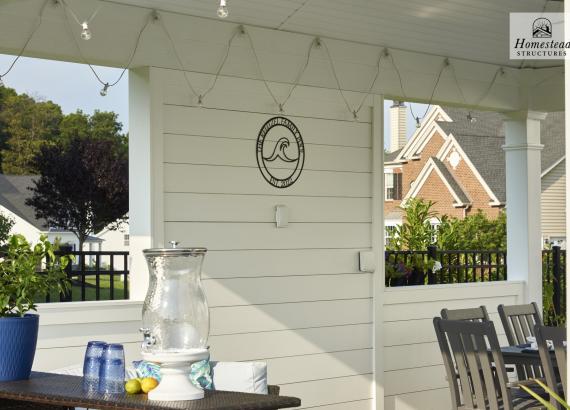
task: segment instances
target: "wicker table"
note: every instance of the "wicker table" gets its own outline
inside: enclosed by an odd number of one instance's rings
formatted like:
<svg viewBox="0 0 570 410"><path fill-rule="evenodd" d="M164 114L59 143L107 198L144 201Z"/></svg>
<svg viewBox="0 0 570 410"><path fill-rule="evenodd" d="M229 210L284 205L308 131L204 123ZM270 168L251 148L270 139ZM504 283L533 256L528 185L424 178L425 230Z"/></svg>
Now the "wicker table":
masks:
<svg viewBox="0 0 570 410"><path fill-rule="evenodd" d="M18 408L13 401L41 404L35 408L52 408L47 406L74 407L84 407L92 409L109 410L165 410L176 409L199 410L271 410L284 408L297 407L301 405L300 399L292 397L220 391L206 391L205 399L193 401L164 402L148 401L146 395L105 395L97 393L84 393L82 389L82 377L34 372L29 380L10 382L0 382L0 408Z"/></svg>

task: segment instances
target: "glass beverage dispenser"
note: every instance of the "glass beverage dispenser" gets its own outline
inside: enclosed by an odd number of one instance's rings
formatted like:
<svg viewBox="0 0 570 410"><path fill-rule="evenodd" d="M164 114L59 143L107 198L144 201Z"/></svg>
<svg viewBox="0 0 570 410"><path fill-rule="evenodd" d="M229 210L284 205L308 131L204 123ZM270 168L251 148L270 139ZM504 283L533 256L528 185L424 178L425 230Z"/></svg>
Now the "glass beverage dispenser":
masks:
<svg viewBox="0 0 570 410"><path fill-rule="evenodd" d="M144 340L142 344L142 355L144 360L161 363L161 382L157 388L149 392L149 399L165 401L201 399L204 395L203 390L194 386L189 379L190 367L192 363L208 358L207 340L209 333L209 311L201 280L202 263L207 250L203 248L177 248L177 242L171 242L172 248L147 249L143 251L147 262L150 274L149 287L143 307L143 329Z"/></svg>

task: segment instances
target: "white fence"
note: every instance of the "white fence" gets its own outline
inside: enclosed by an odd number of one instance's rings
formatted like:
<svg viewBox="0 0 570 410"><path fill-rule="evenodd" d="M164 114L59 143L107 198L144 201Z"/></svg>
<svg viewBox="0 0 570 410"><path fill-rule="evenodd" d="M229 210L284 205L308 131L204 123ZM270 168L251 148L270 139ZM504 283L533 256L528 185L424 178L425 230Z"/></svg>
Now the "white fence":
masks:
<svg viewBox="0 0 570 410"><path fill-rule="evenodd" d="M350 301L326 301L284 305L225 307L215 297L212 301L212 325L211 348L215 360L264 360L268 362L270 383L282 385L285 394L296 395L302 399L304 408L315 407L315 403L332 403L318 406L330 410L369 410L373 407L371 331L371 323L354 323L356 317L368 318L365 322L371 321L371 306L369 298ZM522 303L524 284L517 282L493 282L487 283L390 288L384 293L384 326L385 410L440 410L450 408L448 388L431 320L445 307L451 309L486 305L502 342L507 343L497 313L497 305ZM127 301L111 301L40 305L40 335L34 370L49 370L82 362L86 343L90 340L106 340L125 344L128 360L139 359L141 302ZM206 281L207 292L221 294ZM285 324L281 318L284 314L289 319ZM306 325L319 323L315 329Z"/></svg>
<svg viewBox="0 0 570 410"><path fill-rule="evenodd" d="M507 344L497 311L497 305L502 304L514 304L523 303L524 284L519 282L490 282L486 283L423 286L402 288L390 288L385 291L384 314L384 357L385 373L384 377L386 393L385 410L441 410L451 408L450 396L443 366L432 323L434 317L439 315L442 308L454 309L475 307L485 305L496 328L501 343Z"/></svg>

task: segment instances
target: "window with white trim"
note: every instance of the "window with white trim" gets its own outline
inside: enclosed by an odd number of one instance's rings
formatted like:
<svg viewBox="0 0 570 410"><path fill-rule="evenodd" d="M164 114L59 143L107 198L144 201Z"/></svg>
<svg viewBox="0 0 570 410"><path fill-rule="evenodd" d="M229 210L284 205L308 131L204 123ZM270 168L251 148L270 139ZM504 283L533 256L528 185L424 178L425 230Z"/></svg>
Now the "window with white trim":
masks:
<svg viewBox="0 0 570 410"><path fill-rule="evenodd" d="M385 173L385 200L402 200L402 173Z"/></svg>
<svg viewBox="0 0 570 410"><path fill-rule="evenodd" d="M386 225L385 228L385 245L388 246L390 245L391 241L396 229L396 226L390 225Z"/></svg>

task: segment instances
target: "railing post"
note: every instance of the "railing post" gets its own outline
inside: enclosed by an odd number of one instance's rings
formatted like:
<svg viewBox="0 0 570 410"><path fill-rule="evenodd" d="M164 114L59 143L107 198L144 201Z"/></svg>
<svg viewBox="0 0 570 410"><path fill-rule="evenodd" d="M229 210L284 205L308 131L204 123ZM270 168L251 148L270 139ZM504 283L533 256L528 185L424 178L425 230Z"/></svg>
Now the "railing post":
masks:
<svg viewBox="0 0 570 410"><path fill-rule="evenodd" d="M73 301L72 300L72 287L73 285L71 284L72 278L72 261L70 260L65 269L66 275L69 281L70 281L70 285L69 289L65 292L64 297L62 301L69 302Z"/></svg>
<svg viewBox="0 0 570 410"><path fill-rule="evenodd" d="M557 315L561 314L561 249L559 245L553 245L552 248L553 276L554 281L553 286L553 303L555 311Z"/></svg>
<svg viewBox="0 0 570 410"><path fill-rule="evenodd" d="M430 259L437 260L437 246L433 245L431 245L427 247L427 252L428 260ZM435 282L435 275L432 269L428 270L428 283L430 284L434 284Z"/></svg>
<svg viewBox="0 0 570 410"><path fill-rule="evenodd" d="M70 260L65 269L65 271L67 278L70 282L70 288L65 292L60 293L60 302L72 302L72 286L71 282L72 278L72 261ZM56 256L62 257L63 256L70 256L73 250L71 246L67 245L61 245Z"/></svg>

